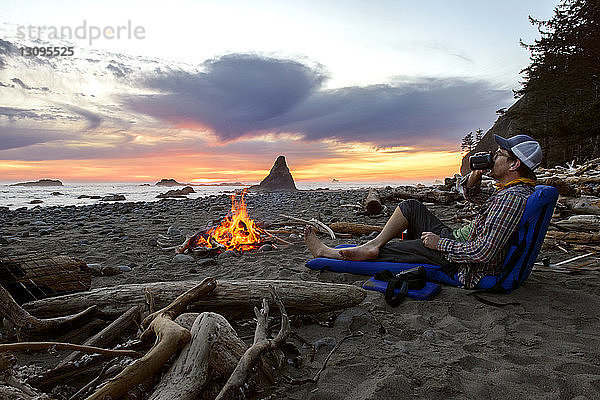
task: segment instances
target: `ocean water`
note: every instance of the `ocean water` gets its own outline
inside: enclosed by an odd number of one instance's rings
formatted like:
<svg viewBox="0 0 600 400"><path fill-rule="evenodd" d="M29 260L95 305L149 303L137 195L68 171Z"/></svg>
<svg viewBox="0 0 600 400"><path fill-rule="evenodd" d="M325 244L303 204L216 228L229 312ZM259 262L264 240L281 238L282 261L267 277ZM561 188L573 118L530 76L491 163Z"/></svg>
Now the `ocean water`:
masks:
<svg viewBox="0 0 600 400"><path fill-rule="evenodd" d="M146 187L138 183L89 183L71 184L63 182L63 186L50 186L46 187L30 186L12 186L8 184L0 184L0 206L7 207L12 210L23 207L32 208L38 206L42 207L74 205L78 206L95 204L102 201L98 199L78 199L79 195L98 196L104 196L114 194L120 194L125 196L127 202L145 202L158 201L157 195L172 189L180 189L184 186L167 187L151 185ZM297 189L306 190L321 188L328 188L334 190L346 190L373 187L383 187L389 185L396 186L400 183L380 182L362 182L358 183L340 182L296 182ZM190 199L222 194L231 194L244 187L240 186L193 186L196 193L191 193L186 197ZM42 200L40 204L31 204L31 200ZM54 191L61 195L53 195Z"/></svg>

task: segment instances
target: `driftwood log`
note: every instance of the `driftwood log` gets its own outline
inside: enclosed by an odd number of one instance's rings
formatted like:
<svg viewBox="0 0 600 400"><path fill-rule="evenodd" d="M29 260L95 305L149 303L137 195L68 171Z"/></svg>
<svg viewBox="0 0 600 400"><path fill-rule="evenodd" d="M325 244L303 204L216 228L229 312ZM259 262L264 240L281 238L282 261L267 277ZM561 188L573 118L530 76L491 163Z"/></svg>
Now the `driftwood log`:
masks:
<svg viewBox="0 0 600 400"><path fill-rule="evenodd" d="M383 210L383 206L379 195L376 189L370 188L368 192L367 196L365 200L365 211L366 215L376 215L381 214Z"/></svg>
<svg viewBox="0 0 600 400"><path fill-rule="evenodd" d="M0 316L5 318L8 323L8 328L16 334L19 339L23 334L38 333L57 329L67 324L73 323L92 316L97 310L97 305L89 305L87 308L83 307L79 308L78 312L68 316L56 317L62 313L55 313L54 318L44 319L40 319L35 317L18 305L7 290L0 285Z"/></svg>
<svg viewBox="0 0 600 400"><path fill-rule="evenodd" d="M274 339L269 339L267 334L269 311L269 303L267 299L263 299L262 309L254 308L254 312L257 320L257 324L255 332L254 341L251 347L247 349L240 359L235 369L215 400L223 400L235 398L240 389L244 384L252 366L257 362L261 354L269 350L273 350L285 343L286 338L290 335L291 331L289 319L284 304L272 287L270 289L273 300L278 306L281 316L280 330Z"/></svg>
<svg viewBox="0 0 600 400"><path fill-rule="evenodd" d="M388 200L415 199L423 202L428 202L445 204L449 204L461 198L461 196L458 192L447 191L426 187L404 186L396 187L390 197L388 195Z"/></svg>
<svg viewBox="0 0 600 400"><path fill-rule="evenodd" d="M548 231L545 240L561 240L568 243L585 244L600 244L600 234L596 233L576 232L568 232L552 231Z"/></svg>
<svg viewBox="0 0 600 400"><path fill-rule="evenodd" d="M563 220L555 222L555 224L567 230L578 231L589 231L598 232L600 229L600 215L575 215Z"/></svg>
<svg viewBox="0 0 600 400"><path fill-rule="evenodd" d="M572 212L576 214L600 215L600 198L593 196L582 196L577 198L567 197L561 197L559 200L560 203L564 205Z"/></svg>
<svg viewBox="0 0 600 400"><path fill-rule="evenodd" d="M379 226L361 224L357 223L347 222L335 222L330 224L331 229L336 232L343 233L348 233L354 235L367 235L373 232L380 232L383 228Z"/></svg>
<svg viewBox="0 0 600 400"><path fill-rule="evenodd" d="M83 345L89 346L104 347L116 341L116 338L122 333L133 325L135 321L140 321L140 310L138 306L133 306L125 313L99 332L84 342ZM63 359L58 365L59 366L65 365L67 363L75 360L82 354L79 352L73 352Z"/></svg>
<svg viewBox="0 0 600 400"><path fill-rule="evenodd" d="M196 316L189 313L182 315L195 317L195 321L191 327L191 341L182 350L178 358L161 381L148 400L168 400L172 399L185 400L192 400L201 398L201 394L208 383L218 377L229 377L235 368L239 360L246 350L247 346L237 335L235 331L224 317L215 313L203 313ZM180 321L179 316L176 322Z"/></svg>
<svg viewBox="0 0 600 400"><path fill-rule="evenodd" d="M141 338L147 339L156 334L157 341L154 346L141 358L127 367L120 373L109 381L92 395L87 400L93 400L118 399L130 389L158 371L171 356L179 351L191 338L190 332L173 321L176 317L184 311L190 303L211 293L216 288L216 280L212 278L207 278L199 284L182 294L166 307L150 315L142 323L150 326L142 333Z"/></svg>
<svg viewBox="0 0 600 400"><path fill-rule="evenodd" d="M197 300L190 304L190 311L214 311L227 316L240 317L253 304L260 304L263 298L269 298L269 284L274 287L290 314L301 314L325 312L346 308L359 304L366 296L366 291L353 285L301 281L261 280L251 280L247 281L218 281L217 287L210 296ZM150 288L155 294L156 307L164 307L182 293L197 285L198 281L180 281L122 285L113 287L93 289L91 291L39 300L25 304L24 308L36 315L48 317L76 311L93 304L99 306L105 314L115 316L120 315L134 305L144 306L144 288Z"/></svg>

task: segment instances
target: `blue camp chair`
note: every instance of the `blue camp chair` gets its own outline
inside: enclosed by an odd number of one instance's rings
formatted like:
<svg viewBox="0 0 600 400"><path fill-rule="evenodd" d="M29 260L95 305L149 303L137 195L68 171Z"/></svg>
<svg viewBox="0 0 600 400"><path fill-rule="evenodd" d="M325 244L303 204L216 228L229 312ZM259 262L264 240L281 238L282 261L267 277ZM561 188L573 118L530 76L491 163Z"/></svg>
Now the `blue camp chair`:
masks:
<svg viewBox="0 0 600 400"><path fill-rule="evenodd" d="M514 234L510 240L510 246L500 273L494 276L486 276L480 280L476 288L496 292L502 292L509 293L520 286L530 274L544 239L558 196L558 190L551 186L537 185L533 194L528 197L524 213ZM458 286L457 276L450 277L440 270L440 266L428 264L398 263L365 261L350 261L321 258L315 258L306 263L307 267L316 270L325 270L366 275L372 275L386 269L392 272L398 272L421 265L426 268L428 280L451 285Z"/></svg>

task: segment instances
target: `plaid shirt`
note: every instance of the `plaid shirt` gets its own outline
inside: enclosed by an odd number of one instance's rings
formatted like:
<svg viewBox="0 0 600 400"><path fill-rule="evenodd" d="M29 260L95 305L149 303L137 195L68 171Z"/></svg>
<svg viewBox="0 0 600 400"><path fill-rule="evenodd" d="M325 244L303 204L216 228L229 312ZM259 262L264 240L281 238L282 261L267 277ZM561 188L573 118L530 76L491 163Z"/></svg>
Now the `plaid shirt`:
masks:
<svg viewBox="0 0 600 400"><path fill-rule="evenodd" d="M445 254L446 258L451 262L459 264L457 277L460 285L465 288L470 289L474 288L484 276L499 274L508 250L509 239L516 229L524 211L527 199L535 189L530 185L519 183L495 192L485 202L479 214L473 222L470 234L466 242L461 242L451 239L441 237L436 248ZM465 198L470 201L477 201L480 194L478 187L464 190Z"/></svg>

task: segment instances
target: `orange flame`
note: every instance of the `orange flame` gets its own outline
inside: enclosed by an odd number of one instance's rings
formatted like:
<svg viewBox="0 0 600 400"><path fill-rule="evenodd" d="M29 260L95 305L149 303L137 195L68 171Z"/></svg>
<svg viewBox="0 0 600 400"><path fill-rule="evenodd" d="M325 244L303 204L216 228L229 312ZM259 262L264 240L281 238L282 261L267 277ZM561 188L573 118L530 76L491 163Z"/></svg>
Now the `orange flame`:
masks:
<svg viewBox="0 0 600 400"><path fill-rule="evenodd" d="M262 239L261 234L265 234L264 230L256 225L255 221L248 216L247 206L244 199L247 191L243 190L238 198L236 194L231 196L231 209L228 215L223 219L219 225L211 229L204 234L197 237L197 240L192 247L203 246L209 248L214 248L220 245L224 246L226 250L232 250L245 251L255 248L262 243Z"/></svg>

